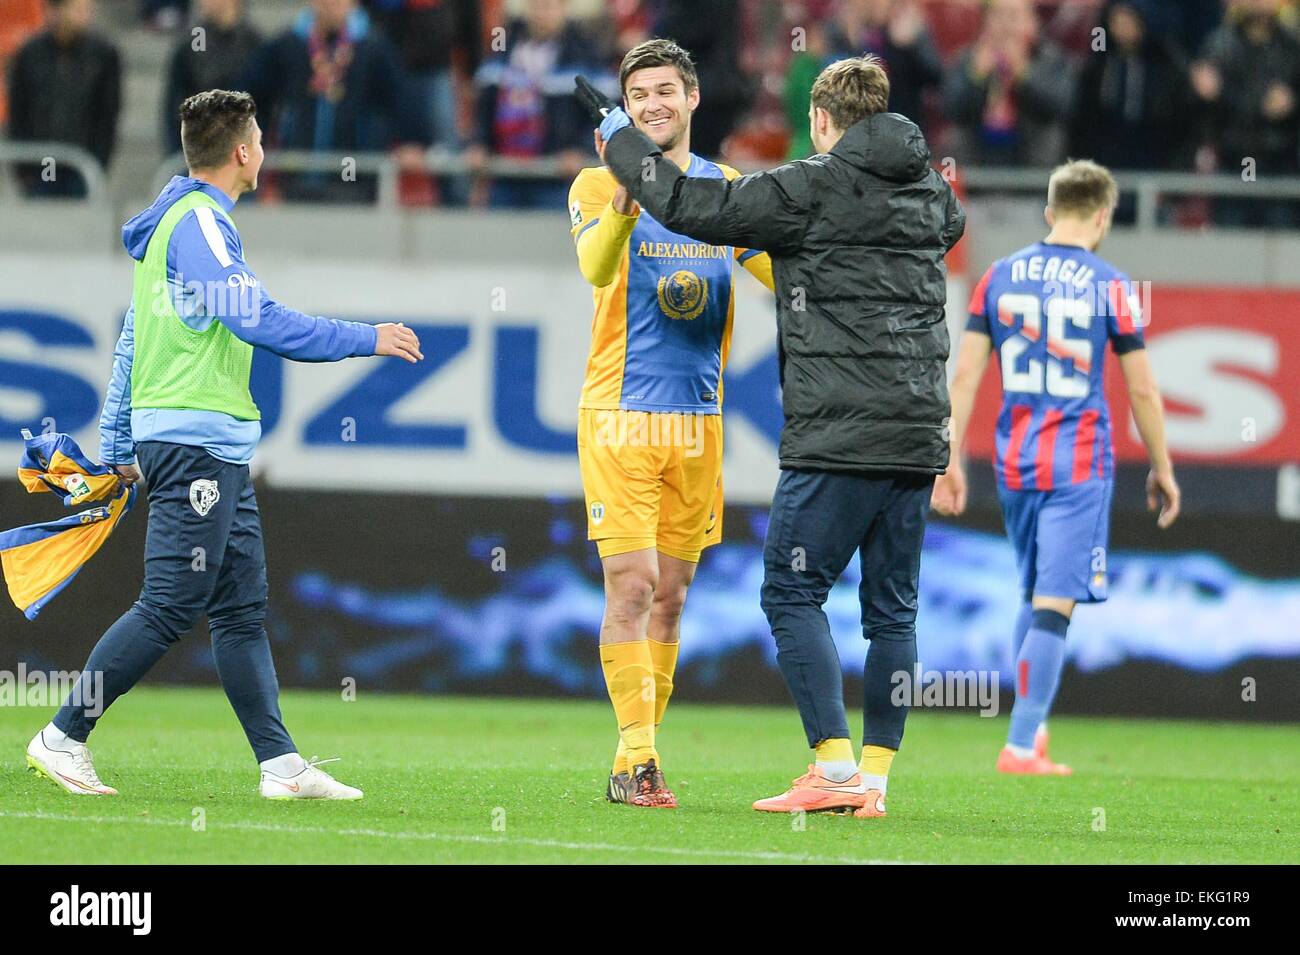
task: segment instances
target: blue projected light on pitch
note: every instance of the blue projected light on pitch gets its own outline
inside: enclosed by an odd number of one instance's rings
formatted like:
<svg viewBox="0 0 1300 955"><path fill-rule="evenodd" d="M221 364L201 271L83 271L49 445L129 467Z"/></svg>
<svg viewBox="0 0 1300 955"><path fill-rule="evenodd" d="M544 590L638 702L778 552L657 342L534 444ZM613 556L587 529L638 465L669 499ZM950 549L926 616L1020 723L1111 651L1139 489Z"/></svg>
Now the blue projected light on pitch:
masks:
<svg viewBox="0 0 1300 955"><path fill-rule="evenodd" d="M603 613L603 590L590 570L568 556L557 556L502 575L500 588L485 597L458 601L433 584L419 590L379 591L313 573L300 574L293 582L293 595L303 606L367 626L380 635L347 655L348 673L376 680L436 664L437 679L472 681L524 670L544 683L569 692L601 691L604 683L590 651ZM1220 670L1248 657L1300 657L1300 580L1267 581L1248 576L1212 555L1112 552L1109 601L1078 608L1071 629L1066 658L1081 671L1091 672L1133 661L1156 661L1203 673ZM920 663L929 670L998 669L1006 686L1011 682L1010 633L1019 599L1013 555L1004 537L933 523L928 527L921 577L918 635ZM763 574L760 546L736 543L711 547L700 567L682 620L681 663L700 663L704 682L712 666L742 651L761 654L775 668L775 648L757 597ZM826 609L845 672L860 672L865 658L857 593L859 569L853 562L828 598Z"/></svg>

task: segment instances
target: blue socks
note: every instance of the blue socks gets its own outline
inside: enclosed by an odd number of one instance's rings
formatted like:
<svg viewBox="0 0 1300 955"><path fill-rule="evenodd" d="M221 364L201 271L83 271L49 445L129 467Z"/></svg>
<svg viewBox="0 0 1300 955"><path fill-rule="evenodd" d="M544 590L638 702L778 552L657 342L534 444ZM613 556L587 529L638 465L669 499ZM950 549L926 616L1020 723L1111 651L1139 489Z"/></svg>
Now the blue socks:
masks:
<svg viewBox="0 0 1300 955"><path fill-rule="evenodd" d="M1032 603L1026 599L1021 605L1016 618L1013 634L1012 653L1013 663L1018 658L1032 621L1033 613Z"/></svg>
<svg viewBox="0 0 1300 955"><path fill-rule="evenodd" d="M1064 658L1065 638L1070 618L1054 610L1038 609L1032 611L1031 621L1015 661L1016 697L1010 721L1008 745L1032 751L1036 729L1046 718L1057 690Z"/></svg>

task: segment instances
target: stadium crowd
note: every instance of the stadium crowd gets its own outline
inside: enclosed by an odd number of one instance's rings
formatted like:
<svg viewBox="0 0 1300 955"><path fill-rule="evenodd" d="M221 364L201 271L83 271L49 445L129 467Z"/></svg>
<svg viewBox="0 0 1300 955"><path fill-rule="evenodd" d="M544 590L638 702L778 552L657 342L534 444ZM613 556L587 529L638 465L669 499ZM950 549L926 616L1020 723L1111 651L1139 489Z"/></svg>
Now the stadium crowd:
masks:
<svg viewBox="0 0 1300 955"><path fill-rule="evenodd" d="M672 36L694 53L698 63L703 101L693 126L693 150L750 167L809 154L806 112L811 79L828 61L869 51L881 56L893 81L891 108L920 122L936 155L988 166L1045 167L1070 155L1091 157L1115 169L1238 170L1247 161L1258 176L1300 174L1300 0L608 0L309 0L280 34L263 37L248 19L245 0L150 0L139 2L139 28L175 33L159 120L164 155L179 148L176 108L186 95L214 86L252 91L271 147L339 153L393 150L404 170L406 202L557 208L575 171L593 160L590 125L571 98L575 73L591 75L615 93L621 53L648 35ZM0 0L0 57L5 63L9 139L80 145L107 168L114 155L117 126L122 103L122 56L113 38L94 26L96 0ZM1215 215L1238 224L1292 225L1295 216L1286 204L1220 204ZM367 192L306 175L281 190L293 198L354 199ZM547 162L550 178L489 178L482 174L493 157ZM417 171L429 146L463 158L463 171L432 180ZM77 192L78 182L47 183L29 168L24 185L33 194Z"/></svg>

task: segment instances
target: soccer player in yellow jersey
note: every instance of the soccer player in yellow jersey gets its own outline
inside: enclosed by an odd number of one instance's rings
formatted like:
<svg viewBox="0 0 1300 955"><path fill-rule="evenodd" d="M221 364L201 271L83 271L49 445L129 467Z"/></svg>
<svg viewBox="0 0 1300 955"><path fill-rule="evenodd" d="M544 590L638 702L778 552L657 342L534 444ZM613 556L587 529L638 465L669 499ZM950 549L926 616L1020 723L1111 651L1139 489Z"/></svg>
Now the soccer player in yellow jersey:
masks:
<svg viewBox="0 0 1300 955"><path fill-rule="evenodd" d="M721 539L722 507L721 377L731 339L733 262L739 262L771 290L771 265L767 253L699 242L668 230L639 208L606 167L583 169L570 188L570 215L581 271L594 288L592 343L580 402L578 448L591 539L596 541L603 567L606 604L600 635L601 663L621 734L607 791L609 801L656 808L677 806L661 770L655 735L673 688L681 613L702 549ZM624 106L634 123L689 175L737 178L738 172L690 153L690 120L701 99L696 71L686 51L669 40L651 39L628 51L619 70Z"/></svg>

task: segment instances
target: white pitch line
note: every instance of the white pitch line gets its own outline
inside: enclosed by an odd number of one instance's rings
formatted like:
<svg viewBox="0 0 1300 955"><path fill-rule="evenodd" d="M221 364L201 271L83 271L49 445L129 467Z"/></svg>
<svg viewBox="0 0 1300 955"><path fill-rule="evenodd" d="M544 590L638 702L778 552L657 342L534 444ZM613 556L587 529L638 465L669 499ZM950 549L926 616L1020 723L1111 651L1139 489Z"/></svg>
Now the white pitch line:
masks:
<svg viewBox="0 0 1300 955"><path fill-rule="evenodd" d="M449 834L430 832L399 832L360 828L336 829L318 826L299 826L241 821L212 824L208 831L227 830L275 832L290 834L347 836L423 841L436 841L504 846L519 845L541 848L581 851L605 851L632 854L646 851L671 855L696 858L722 857L763 861L888 865L918 864L898 861L790 853L775 851L713 850L673 847L628 846L605 843L587 843L520 837L490 837L467 834ZM191 822L181 819L167 819L144 817L97 817L23 811L0 811L0 818L36 820L40 821L154 825L190 828Z"/></svg>

